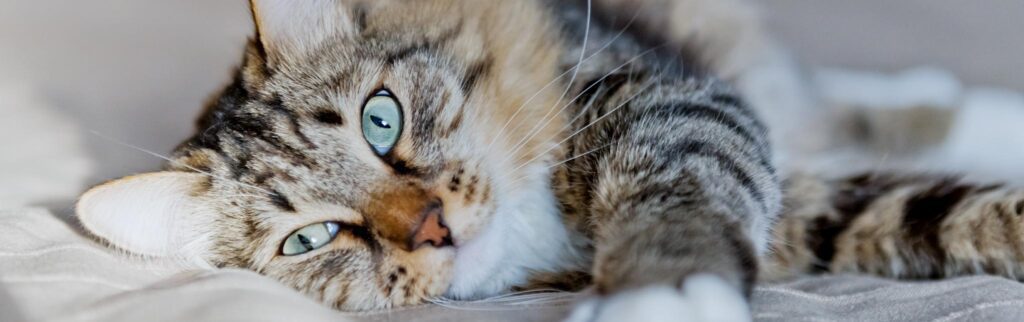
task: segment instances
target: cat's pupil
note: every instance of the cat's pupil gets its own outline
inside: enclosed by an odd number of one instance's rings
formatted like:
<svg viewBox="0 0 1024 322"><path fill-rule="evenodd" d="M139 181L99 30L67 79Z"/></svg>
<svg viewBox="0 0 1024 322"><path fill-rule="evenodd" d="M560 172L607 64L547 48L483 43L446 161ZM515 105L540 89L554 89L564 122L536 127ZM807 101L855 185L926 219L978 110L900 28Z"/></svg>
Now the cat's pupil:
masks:
<svg viewBox="0 0 1024 322"><path fill-rule="evenodd" d="M302 234L298 234L297 237L303 247L308 251L310 251L314 249L313 245L312 247L312 242L309 238Z"/></svg>
<svg viewBox="0 0 1024 322"><path fill-rule="evenodd" d="M386 121L376 116L370 116L372 122L379 127L387 129L391 128L390 124Z"/></svg>

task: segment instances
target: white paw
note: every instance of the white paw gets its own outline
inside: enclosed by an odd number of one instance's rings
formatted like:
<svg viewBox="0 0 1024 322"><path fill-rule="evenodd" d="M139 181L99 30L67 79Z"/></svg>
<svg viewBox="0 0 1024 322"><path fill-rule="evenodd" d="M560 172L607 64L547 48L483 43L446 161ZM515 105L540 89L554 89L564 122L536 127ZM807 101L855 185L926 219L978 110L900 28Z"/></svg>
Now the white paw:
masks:
<svg viewBox="0 0 1024 322"><path fill-rule="evenodd" d="M673 321L726 322L744 322L751 321L750 311L744 297L732 286L717 277L709 275L696 275L687 279L681 291L669 286L653 286L637 290L620 293L604 298L591 299L578 304L565 322L611 322L626 321L649 322Z"/></svg>

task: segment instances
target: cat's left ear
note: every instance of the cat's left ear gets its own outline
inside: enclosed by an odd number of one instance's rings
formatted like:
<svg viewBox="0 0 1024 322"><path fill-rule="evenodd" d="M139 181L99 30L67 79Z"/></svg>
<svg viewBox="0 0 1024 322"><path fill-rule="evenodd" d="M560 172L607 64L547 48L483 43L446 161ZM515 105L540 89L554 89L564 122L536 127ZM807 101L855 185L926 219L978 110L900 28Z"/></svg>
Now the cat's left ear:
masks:
<svg viewBox="0 0 1024 322"><path fill-rule="evenodd" d="M183 257L192 258L201 257L209 248L208 234L216 218L216 213L205 207L197 197L207 179L201 174L181 172L158 172L127 177L94 187L81 196L76 207L77 216L86 229L114 246L136 254L159 257Z"/></svg>
<svg viewBox="0 0 1024 322"><path fill-rule="evenodd" d="M266 52L274 58L285 59L292 57L305 55L327 39L332 37L349 35L355 32L350 17L350 11L338 0L250 0L253 17L257 30L257 36Z"/></svg>

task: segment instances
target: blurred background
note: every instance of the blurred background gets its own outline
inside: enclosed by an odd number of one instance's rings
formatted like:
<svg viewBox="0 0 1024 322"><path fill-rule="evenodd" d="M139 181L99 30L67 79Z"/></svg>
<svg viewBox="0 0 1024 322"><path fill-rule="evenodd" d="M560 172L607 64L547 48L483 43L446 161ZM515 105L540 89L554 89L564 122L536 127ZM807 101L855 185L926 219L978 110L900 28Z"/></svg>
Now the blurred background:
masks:
<svg viewBox="0 0 1024 322"><path fill-rule="evenodd" d="M92 132L160 153L167 153L191 132L193 121L206 99L227 81L251 29L246 0L92 0L88 1L0 0L0 104L17 105L14 110L46 105L69 121L67 127L55 130L77 132L91 163L90 183L158 167L162 160L88 133ZM965 1L961 0L815 0L811 1L761 0L770 27L777 38L807 64L882 71L894 71L922 64L950 70L967 86L988 85L1024 91L1024 0ZM8 109L0 125L25 123ZM73 139L58 136L39 145L58 144ZM2 152L8 159L21 152L6 149ZM67 157L52 153L54 163ZM24 138L10 137L0 142L15 142ZM1 181L18 179L9 175Z"/></svg>

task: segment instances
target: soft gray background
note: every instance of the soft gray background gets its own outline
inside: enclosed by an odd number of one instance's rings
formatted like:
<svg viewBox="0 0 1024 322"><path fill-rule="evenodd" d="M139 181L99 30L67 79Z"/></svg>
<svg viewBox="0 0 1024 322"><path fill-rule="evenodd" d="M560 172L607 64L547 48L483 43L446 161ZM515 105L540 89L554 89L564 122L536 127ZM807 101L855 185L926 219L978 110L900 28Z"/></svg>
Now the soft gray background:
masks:
<svg viewBox="0 0 1024 322"><path fill-rule="evenodd" d="M164 154L189 134L193 120L205 100L227 80L251 27L245 0L116 0L54 1L0 0L0 82L30 83L38 87L51 103L82 122L84 128ZM996 85L1024 91L1024 35L1024 0L965 1L961 0L762 0L772 27L783 41L808 63L868 69L893 70L919 65L929 65L951 69L969 85ZM100 165L95 181L157 167L161 160L89 134L88 145Z"/></svg>

